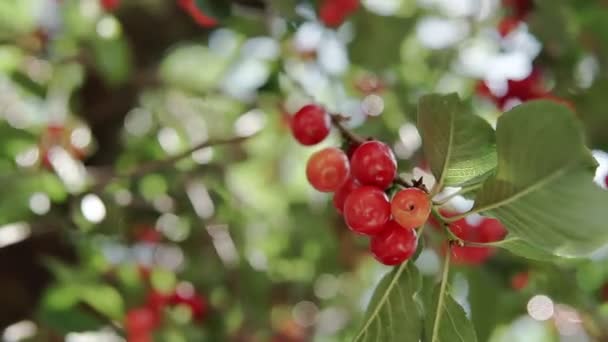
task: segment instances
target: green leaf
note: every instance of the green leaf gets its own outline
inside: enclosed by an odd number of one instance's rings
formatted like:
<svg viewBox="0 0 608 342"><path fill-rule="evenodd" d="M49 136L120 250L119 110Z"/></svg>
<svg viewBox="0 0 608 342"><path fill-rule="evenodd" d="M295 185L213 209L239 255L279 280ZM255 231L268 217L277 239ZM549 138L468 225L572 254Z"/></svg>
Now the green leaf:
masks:
<svg viewBox="0 0 608 342"><path fill-rule="evenodd" d="M202 45L191 45L179 47L169 54L161 64L160 73L162 80L173 86L197 92L205 92L214 87L221 78L229 65L231 58L222 57ZM199 67L202 65L206 66L203 68Z"/></svg>
<svg viewBox="0 0 608 342"><path fill-rule="evenodd" d="M420 288L421 284L421 277L413 264L408 263L397 267L382 278L373 295L364 318L364 321L353 341L381 341L385 342L398 341L419 341L422 329L421 313L414 297Z"/></svg>
<svg viewBox="0 0 608 342"><path fill-rule="evenodd" d="M473 182L481 182L488 173L494 169L497 164L496 157L494 131L490 125L481 118L473 114L471 110L461 102L456 94L442 95L433 94L422 97L419 103L418 114L418 126L422 138L424 154L429 163L433 174L437 180L439 188L446 185L469 185Z"/></svg>
<svg viewBox="0 0 608 342"><path fill-rule="evenodd" d="M98 311L111 319L119 320L123 317L124 305L123 300L118 291L113 287L106 285L90 285L82 288L82 292L81 296L82 300L89 304Z"/></svg>
<svg viewBox="0 0 608 342"><path fill-rule="evenodd" d="M124 37L121 36L110 39L97 38L92 41L91 45L96 65L106 81L113 86L119 85L125 82L129 77L132 67L132 58L130 48Z"/></svg>
<svg viewBox="0 0 608 342"><path fill-rule="evenodd" d="M471 322L467 317L462 307L454 300L447 290L444 294L441 316L439 323L438 333L436 342L473 342L477 341L476 333ZM440 290L440 286L436 286L432 296L431 302L429 306L429 310L426 314L427 319L425 322L425 334L430 342L434 325L437 315Z"/></svg>
<svg viewBox="0 0 608 342"><path fill-rule="evenodd" d="M498 120L497 137L498 167L495 175L487 180L477 194L473 212L484 212L501 220L513 236L521 238L535 248L560 256L584 256L608 242L608 232L606 228L608 192L602 190L592 182L594 161L584 144L582 129L572 112L560 105L547 101L533 101L521 105L506 113Z"/></svg>
<svg viewBox="0 0 608 342"><path fill-rule="evenodd" d="M385 16L377 15L367 11L361 10L353 17L354 25L356 29L355 40L349 46L349 55L354 63L375 71L382 71L396 64L400 61L400 52L399 47L407 32L416 22L411 18L404 18L392 16ZM382 40L377 38L382 36Z"/></svg>
<svg viewBox="0 0 608 342"><path fill-rule="evenodd" d="M555 262L565 260L561 258L556 258L556 256L546 251L536 248L525 240L518 237L514 237L508 236L503 240L499 241L490 243L488 245L499 247L505 249L514 254L528 259L545 262Z"/></svg>
<svg viewBox="0 0 608 342"><path fill-rule="evenodd" d="M222 19L230 15L230 2L223 0L196 0L195 3L197 8L205 15L211 17L215 19Z"/></svg>

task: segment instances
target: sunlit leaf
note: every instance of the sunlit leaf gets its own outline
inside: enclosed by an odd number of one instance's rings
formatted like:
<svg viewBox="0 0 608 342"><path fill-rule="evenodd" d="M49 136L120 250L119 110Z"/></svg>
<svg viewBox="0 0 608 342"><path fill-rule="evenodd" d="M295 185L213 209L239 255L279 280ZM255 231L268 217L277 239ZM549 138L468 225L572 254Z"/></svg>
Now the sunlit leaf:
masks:
<svg viewBox="0 0 608 342"><path fill-rule="evenodd" d="M606 228L608 193L592 182L594 161L584 144L582 128L573 114L567 108L549 101L534 101L523 104L504 114L498 121L497 132L498 168L495 175L487 180L477 194L474 211L484 212L501 220L513 236L521 238L534 247L554 254L566 256L580 256L588 254L608 241L608 232Z"/></svg>

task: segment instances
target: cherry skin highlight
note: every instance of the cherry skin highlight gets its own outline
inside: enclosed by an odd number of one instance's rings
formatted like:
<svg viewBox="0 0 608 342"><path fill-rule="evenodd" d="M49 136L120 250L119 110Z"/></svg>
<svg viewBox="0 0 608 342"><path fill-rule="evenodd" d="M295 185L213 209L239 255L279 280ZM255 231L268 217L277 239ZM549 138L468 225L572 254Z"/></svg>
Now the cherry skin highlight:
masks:
<svg viewBox="0 0 608 342"><path fill-rule="evenodd" d="M292 132L296 140L303 145L307 146L314 145L324 140L329 135L331 122L329 114L321 107L313 104L302 107L291 119Z"/></svg>
<svg viewBox="0 0 608 342"><path fill-rule="evenodd" d="M351 168L353 176L362 184L367 185L372 185L385 190L393 181L397 173L397 165L395 157L390 148L384 143L377 141L368 141L361 144L355 151L351 159Z"/></svg>
<svg viewBox="0 0 608 342"><path fill-rule="evenodd" d="M345 182L348 179L350 166L347 157L343 151L337 148L329 147L313 153L308 161L306 169L306 176L311 185L317 190L323 192L333 192L338 190Z"/></svg>
<svg viewBox="0 0 608 342"><path fill-rule="evenodd" d="M392 266L400 264L411 257L417 249L417 239L415 230L404 228L395 221L391 220L385 226L383 231L371 238L370 249L375 258L383 264Z"/></svg>
<svg viewBox="0 0 608 342"><path fill-rule="evenodd" d="M343 212L345 220L349 228L357 233L367 235L375 235L381 231L390 218L390 204L387 196L381 189L370 186L363 186L354 190L348 195L344 204Z"/></svg>
<svg viewBox="0 0 608 342"><path fill-rule="evenodd" d="M344 184L334 193L333 204L339 214L343 214L344 205L347 197L352 191L361 187L361 186L357 181L352 178L348 178Z"/></svg>
<svg viewBox="0 0 608 342"><path fill-rule="evenodd" d="M396 193L391 202L391 212L395 221L405 228L416 228L422 226L428 219L431 209L431 202L427 195L423 190L416 188L407 188Z"/></svg>

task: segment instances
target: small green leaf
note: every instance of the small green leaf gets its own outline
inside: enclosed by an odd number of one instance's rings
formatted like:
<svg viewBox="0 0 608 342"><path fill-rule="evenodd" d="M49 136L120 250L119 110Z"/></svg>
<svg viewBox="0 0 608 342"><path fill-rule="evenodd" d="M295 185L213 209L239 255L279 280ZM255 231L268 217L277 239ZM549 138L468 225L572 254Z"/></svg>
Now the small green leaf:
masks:
<svg viewBox="0 0 608 342"><path fill-rule="evenodd" d="M454 300L447 290L444 294L441 317L439 324L438 333L436 341L441 342L476 342L477 338L476 333L471 322L467 317L462 307ZM425 322L425 335L430 342L435 321L437 314L440 290L440 286L436 286L431 299L429 310L426 314L427 319Z"/></svg>
<svg viewBox="0 0 608 342"><path fill-rule="evenodd" d="M175 287L177 281L174 273L167 270L159 269L153 269L150 276L152 285L154 289L160 292L164 293L168 293L172 291Z"/></svg>
<svg viewBox="0 0 608 342"><path fill-rule="evenodd" d="M82 292L81 296L83 301L87 303L101 313L112 319L118 320L122 318L124 309L123 299L115 288L107 285L90 285L82 288Z"/></svg>
<svg viewBox="0 0 608 342"><path fill-rule="evenodd" d="M419 341L422 329L422 320L420 311L414 297L421 287L421 277L413 264L408 263L397 267L382 278L373 295L364 318L364 321L353 341L381 341L385 342L398 341Z"/></svg>
<svg viewBox="0 0 608 342"><path fill-rule="evenodd" d="M496 165L496 157L494 131L488 123L476 115L460 101L456 94L442 95L431 94L421 98L418 109L418 126L422 138L424 154L429 163L433 174L437 180L439 189L446 185L470 185L474 182L481 182Z"/></svg>
<svg viewBox="0 0 608 342"><path fill-rule="evenodd" d="M606 228L608 193L592 183L594 161L584 144L583 132L573 113L563 106L547 101L532 101L516 107L502 116L497 124L497 137L498 167L495 175L487 180L477 194L473 212L484 212L501 220L513 237L519 237L535 248L557 255L570 257L587 255L608 241L608 232Z"/></svg>

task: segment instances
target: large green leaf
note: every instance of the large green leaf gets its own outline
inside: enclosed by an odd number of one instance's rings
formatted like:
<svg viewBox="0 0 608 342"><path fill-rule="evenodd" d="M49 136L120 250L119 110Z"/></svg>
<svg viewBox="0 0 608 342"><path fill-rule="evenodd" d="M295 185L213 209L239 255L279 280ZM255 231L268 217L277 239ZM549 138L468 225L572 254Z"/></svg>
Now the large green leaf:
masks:
<svg viewBox="0 0 608 342"><path fill-rule="evenodd" d="M421 285L421 277L413 264L408 263L400 266L383 277L373 295L364 318L364 321L353 341L414 342L419 341L422 330L422 322L420 310L414 298Z"/></svg>
<svg viewBox="0 0 608 342"><path fill-rule="evenodd" d="M437 318L437 310L441 310L441 317L439 321L439 325L435 342L477 342L476 333L471 322L467 317L463 309L452 297L448 292L444 293L444 297L442 303L441 308L438 307L440 292L439 284L434 290L431 301L426 314L425 327L425 341L431 342L434 325Z"/></svg>
<svg viewBox="0 0 608 342"><path fill-rule="evenodd" d="M461 102L456 94L442 95L433 94L422 97L419 103L418 114L418 125L423 143L423 149L432 171L438 182L439 186L469 184L474 181L479 182L483 181L483 177L496 167L496 157L494 132L491 126L481 118L473 114L471 110Z"/></svg>
<svg viewBox="0 0 608 342"><path fill-rule="evenodd" d="M556 256L544 250L536 248L525 240L521 238L509 236L503 240L487 244L493 246L500 247L509 251L512 253L528 259L546 262L552 262L564 260L560 258L556 258Z"/></svg>
<svg viewBox="0 0 608 342"><path fill-rule="evenodd" d="M501 220L513 236L521 238L536 248L558 255L567 256L579 256L588 254L608 241L608 229L606 229L608 192L602 190L592 182L594 161L584 144L582 129L572 112L560 105L547 101L534 101L518 106L505 114L498 120L497 131L498 165L496 174L485 182L477 195L473 212L485 212Z"/></svg>

